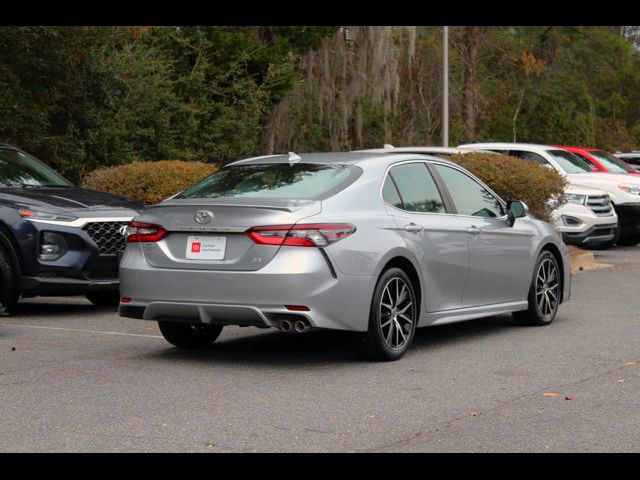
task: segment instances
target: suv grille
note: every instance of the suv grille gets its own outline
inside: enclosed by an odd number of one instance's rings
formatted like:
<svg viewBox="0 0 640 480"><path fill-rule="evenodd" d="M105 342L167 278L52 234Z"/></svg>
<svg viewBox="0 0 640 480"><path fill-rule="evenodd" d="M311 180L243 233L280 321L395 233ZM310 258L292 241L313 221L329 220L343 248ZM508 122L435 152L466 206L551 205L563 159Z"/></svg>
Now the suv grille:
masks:
<svg viewBox="0 0 640 480"><path fill-rule="evenodd" d="M93 222L85 225L83 228L97 245L100 255L112 255L124 252L126 244L125 237L119 232L120 228L127 225L129 222Z"/></svg>
<svg viewBox="0 0 640 480"><path fill-rule="evenodd" d="M608 195L600 195L598 196L588 196L586 202L587 207L593 211L597 216L609 216L613 214L613 208L610 199Z"/></svg>

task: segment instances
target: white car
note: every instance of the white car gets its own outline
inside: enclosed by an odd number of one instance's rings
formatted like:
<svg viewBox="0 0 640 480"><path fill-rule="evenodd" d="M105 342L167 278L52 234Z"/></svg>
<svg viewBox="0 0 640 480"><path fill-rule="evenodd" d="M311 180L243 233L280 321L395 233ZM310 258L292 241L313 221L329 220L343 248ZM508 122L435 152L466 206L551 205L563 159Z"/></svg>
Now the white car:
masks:
<svg viewBox="0 0 640 480"><path fill-rule="evenodd" d="M555 227L561 233L565 243L580 246L596 248L606 248L614 244L617 238L618 228L618 218L606 192L585 187L568 185L565 191L565 203L552 211L551 216Z"/></svg>
<svg viewBox="0 0 640 480"><path fill-rule="evenodd" d="M555 227L562 235L565 243L582 246L605 248L613 244L616 239L618 227L618 218L609 200L609 196L604 191L586 187L569 185L565 193L566 203L553 210L552 219ZM476 144L462 148L426 146L428 147L395 147L386 144L384 148L362 150L368 153L414 153L438 156L443 155L447 157L454 154L463 154L473 152L494 152L480 148L473 148Z"/></svg>
<svg viewBox="0 0 640 480"><path fill-rule="evenodd" d="M385 144L383 148L379 148L360 150L354 152L369 153L412 153L437 156L441 155L448 156L456 154L464 154L474 150L472 149L463 149L452 147L426 146L412 147L395 147L389 144ZM481 151L483 150L477 149L474 151Z"/></svg>
<svg viewBox="0 0 640 480"><path fill-rule="evenodd" d="M458 148L463 149L492 151L540 163L559 172L566 177L569 184L575 188L589 188L603 191L607 193L618 217L619 235L617 245L630 246L637 245L640 241L640 180L635 180L633 176L600 172L594 173L588 164L578 157L566 151L553 146L521 143L472 143L474 144L459 145ZM591 198L584 198L586 206L592 209Z"/></svg>

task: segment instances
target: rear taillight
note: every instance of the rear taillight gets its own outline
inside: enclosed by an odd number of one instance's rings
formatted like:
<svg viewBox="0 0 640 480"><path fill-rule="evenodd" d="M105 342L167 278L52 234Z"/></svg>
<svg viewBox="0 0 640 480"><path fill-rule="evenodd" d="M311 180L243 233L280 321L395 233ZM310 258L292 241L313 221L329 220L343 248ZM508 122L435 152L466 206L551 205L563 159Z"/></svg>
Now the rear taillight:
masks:
<svg viewBox="0 0 640 480"><path fill-rule="evenodd" d="M131 221L127 227L127 242L156 242L163 238L167 233L163 226L134 221Z"/></svg>
<svg viewBox="0 0 640 480"><path fill-rule="evenodd" d="M245 232L256 244L316 247L324 247L336 242L354 233L356 229L353 225L347 224L299 224L297 225L282 225L253 227Z"/></svg>

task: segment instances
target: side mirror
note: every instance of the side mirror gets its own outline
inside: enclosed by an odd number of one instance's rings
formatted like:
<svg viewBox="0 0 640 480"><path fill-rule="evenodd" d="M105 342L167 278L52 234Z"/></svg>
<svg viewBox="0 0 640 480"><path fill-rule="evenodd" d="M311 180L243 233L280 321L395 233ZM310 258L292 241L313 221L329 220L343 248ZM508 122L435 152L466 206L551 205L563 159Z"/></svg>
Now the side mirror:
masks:
<svg viewBox="0 0 640 480"><path fill-rule="evenodd" d="M515 223L515 219L525 217L528 211L528 207L523 202L516 200L509 200L507 203L507 220L508 224L512 227Z"/></svg>

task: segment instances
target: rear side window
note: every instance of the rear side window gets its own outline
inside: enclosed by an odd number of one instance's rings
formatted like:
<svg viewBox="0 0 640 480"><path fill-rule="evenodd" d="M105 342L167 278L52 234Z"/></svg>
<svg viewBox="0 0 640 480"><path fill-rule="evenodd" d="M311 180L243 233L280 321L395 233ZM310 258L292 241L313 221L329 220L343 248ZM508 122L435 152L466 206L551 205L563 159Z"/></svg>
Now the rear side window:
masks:
<svg viewBox="0 0 640 480"><path fill-rule="evenodd" d="M225 198L252 197L287 199L325 199L343 189L358 178L362 172L360 168L350 165L305 164L299 163L292 165L288 164L256 164L231 166L222 169L193 186L175 198Z"/></svg>
<svg viewBox="0 0 640 480"><path fill-rule="evenodd" d="M510 156L520 158L524 160L533 161L540 163L544 165L549 165L549 162L545 158L538 154L533 152L514 150L508 152Z"/></svg>
<svg viewBox="0 0 640 480"><path fill-rule="evenodd" d="M396 188L390 176L387 176L385 181L383 187L382 195L385 202L397 208L402 209L403 207L402 201Z"/></svg>
<svg viewBox="0 0 640 480"><path fill-rule="evenodd" d="M459 170L449 167L441 165L434 165L447 187L455 205L458 214L463 215L483 217L496 218L503 216L505 212L499 200L485 188L473 179Z"/></svg>
<svg viewBox="0 0 640 480"><path fill-rule="evenodd" d="M444 203L435 183L424 163L410 163L392 167L389 173L397 187L402 206L400 208L410 212L431 213L445 213ZM385 197L386 202L393 204Z"/></svg>

